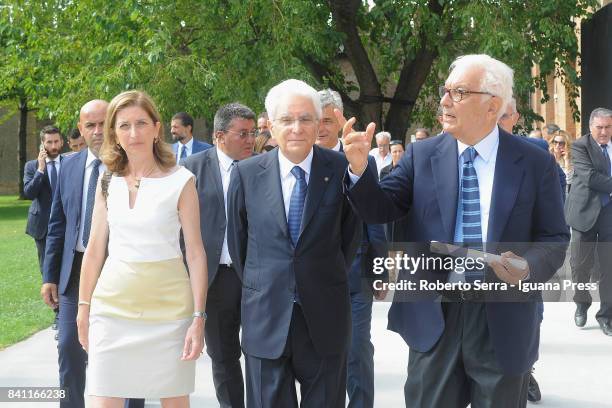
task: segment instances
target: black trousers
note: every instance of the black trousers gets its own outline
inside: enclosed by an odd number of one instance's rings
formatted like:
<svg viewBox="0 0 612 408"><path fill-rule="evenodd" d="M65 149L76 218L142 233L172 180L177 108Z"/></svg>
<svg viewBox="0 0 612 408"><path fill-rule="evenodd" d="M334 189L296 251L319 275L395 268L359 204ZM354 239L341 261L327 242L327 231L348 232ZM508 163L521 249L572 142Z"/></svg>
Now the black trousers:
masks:
<svg viewBox="0 0 612 408"><path fill-rule="evenodd" d="M404 389L406 407L415 408L465 408L471 403L472 408L525 408L527 401L527 383L528 373L515 376L504 375L496 360L488 331L486 317L485 304L468 302L458 303L444 302L445 329L441 337L432 350L423 353L409 349L408 376Z"/></svg>
<svg viewBox="0 0 612 408"><path fill-rule="evenodd" d="M265 359L245 354L246 366L247 408L289 408L298 406L295 380L300 383L301 402L299 407L306 408L344 408L346 399L346 377L347 373L346 358L346 353L332 356L320 356L315 350L300 306L296 303L294 307L286 345L282 355L277 359Z"/></svg>
<svg viewBox="0 0 612 408"><path fill-rule="evenodd" d="M39 239L35 239L35 243L36 243L39 266L39 268L42 276L43 271L42 270L44 262L45 249L46 243L46 236L45 238Z"/></svg>
<svg viewBox="0 0 612 408"><path fill-rule="evenodd" d="M572 235L570 263L573 283L587 283L591 281L591 270L593 269L595 249L597 248L600 275L599 284L599 293L601 301L600 309L595 317L612 319L612 203L602 209L594 226L589 231L583 232L572 229ZM576 290L573 300L577 303L591 304L592 299L588 290Z"/></svg>
<svg viewBox="0 0 612 408"><path fill-rule="evenodd" d="M205 334L207 352L212 361L212 373L217 399L221 408L233 408L244 407L244 383L242 369L240 364L241 350L239 334L241 318L241 299L242 285L235 270L230 267L220 265L214 280L208 289L207 300L207 318Z"/></svg>

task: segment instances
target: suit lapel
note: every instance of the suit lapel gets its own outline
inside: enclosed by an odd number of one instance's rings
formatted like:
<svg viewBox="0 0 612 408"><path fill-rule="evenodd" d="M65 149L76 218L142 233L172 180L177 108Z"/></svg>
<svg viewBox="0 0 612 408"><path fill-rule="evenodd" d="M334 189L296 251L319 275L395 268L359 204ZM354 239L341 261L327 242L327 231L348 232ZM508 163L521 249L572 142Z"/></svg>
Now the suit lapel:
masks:
<svg viewBox="0 0 612 408"><path fill-rule="evenodd" d="M587 148L592 158L595 169L607 174L608 169L605 169L607 165L604 158L603 152L600 146L596 142L590 134L584 136L587 137Z"/></svg>
<svg viewBox="0 0 612 408"><path fill-rule="evenodd" d="M488 225L487 242L495 243L501 240L502 234L516 201L520 187L524 177L524 169L519 164L523 155L512 136L500 129L499 134L499 143L496 161Z"/></svg>
<svg viewBox="0 0 612 408"><path fill-rule="evenodd" d="M74 183L70 183L75 190L75 194L76 200L75 204L77 208L76 209L76 213L79 220L80 220L81 207L83 196L83 189L84 177L86 165L88 154L88 149L84 149L78 154L81 154L77 161L76 165L77 167L75 172L70 172L70 174L76 174L77 178Z"/></svg>
<svg viewBox="0 0 612 408"><path fill-rule="evenodd" d="M263 205L268 207L279 225L284 236L289 239L288 229L281 184L279 164L278 161L278 149L275 149L265 156L265 159L260 162L262 169L258 175L261 182L262 195L264 199Z"/></svg>
<svg viewBox="0 0 612 408"><path fill-rule="evenodd" d="M454 234L457 210L458 190L458 163L457 142L451 135L447 134L439 144L436 154L432 155L431 162L435 189L443 225L448 242L454 241Z"/></svg>
<svg viewBox="0 0 612 408"><path fill-rule="evenodd" d="M311 173L309 177L308 188L304 206L300 234L303 232L314 215L323 196L334 174L329 165L329 161L322 156L320 149L316 145L313 148L313 158L311 168Z"/></svg>
<svg viewBox="0 0 612 408"><path fill-rule="evenodd" d="M220 166L219 158L217 153L216 148L212 148L210 153L207 157L206 163L210 167L207 173L211 175L212 180L215 187L219 203L224 209L225 203L222 182L220 170L219 166Z"/></svg>

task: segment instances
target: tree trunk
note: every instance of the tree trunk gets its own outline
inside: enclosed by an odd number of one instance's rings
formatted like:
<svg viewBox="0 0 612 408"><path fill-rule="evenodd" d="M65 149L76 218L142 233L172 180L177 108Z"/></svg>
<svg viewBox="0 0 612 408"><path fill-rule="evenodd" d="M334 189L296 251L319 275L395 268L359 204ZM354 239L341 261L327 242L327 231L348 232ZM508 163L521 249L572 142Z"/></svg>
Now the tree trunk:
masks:
<svg viewBox="0 0 612 408"><path fill-rule="evenodd" d="M23 180L25 163L26 163L27 119L28 112L27 99L24 97L20 97L19 105L20 119L19 117L18 144L18 151L19 173L18 177L19 183L19 199L25 199L24 194Z"/></svg>

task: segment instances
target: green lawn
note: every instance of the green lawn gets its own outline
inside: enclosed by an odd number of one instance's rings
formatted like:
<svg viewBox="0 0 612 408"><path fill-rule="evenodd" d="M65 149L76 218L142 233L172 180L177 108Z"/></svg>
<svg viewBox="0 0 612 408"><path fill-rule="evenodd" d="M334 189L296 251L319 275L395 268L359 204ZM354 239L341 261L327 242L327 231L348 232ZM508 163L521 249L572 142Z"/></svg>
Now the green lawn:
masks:
<svg viewBox="0 0 612 408"><path fill-rule="evenodd" d="M0 350L23 339L40 330L47 327L52 323L54 315L50 308L44 304L40 296L41 276L39 271L35 244L33 238L25 234L25 228L28 208L31 201L18 200L16 196L0 196Z"/></svg>

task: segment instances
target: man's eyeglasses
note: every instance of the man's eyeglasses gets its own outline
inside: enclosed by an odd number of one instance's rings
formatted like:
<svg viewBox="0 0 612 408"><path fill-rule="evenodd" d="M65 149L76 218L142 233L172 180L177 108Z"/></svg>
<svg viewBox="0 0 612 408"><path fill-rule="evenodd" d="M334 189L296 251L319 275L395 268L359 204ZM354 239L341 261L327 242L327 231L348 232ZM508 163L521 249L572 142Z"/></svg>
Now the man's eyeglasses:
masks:
<svg viewBox="0 0 612 408"><path fill-rule="evenodd" d="M275 121L279 123L284 127L289 127L293 126L296 122L298 122L300 126L309 127L314 125L316 121L315 119L309 116L303 116L305 117L294 118L296 119L289 117L282 117L276 120Z"/></svg>
<svg viewBox="0 0 612 408"><path fill-rule="evenodd" d="M255 138L257 135L257 130L248 131L244 130L239 132L231 130L226 130L223 132L233 133L238 135L241 139L245 139L249 137Z"/></svg>
<svg viewBox="0 0 612 408"><path fill-rule="evenodd" d="M443 98L446 93L450 93L450 98L455 102L460 102L466 95L475 94L489 95L493 97L496 96L489 92L477 91L471 91L460 88L449 89L444 86L439 86L439 98Z"/></svg>

